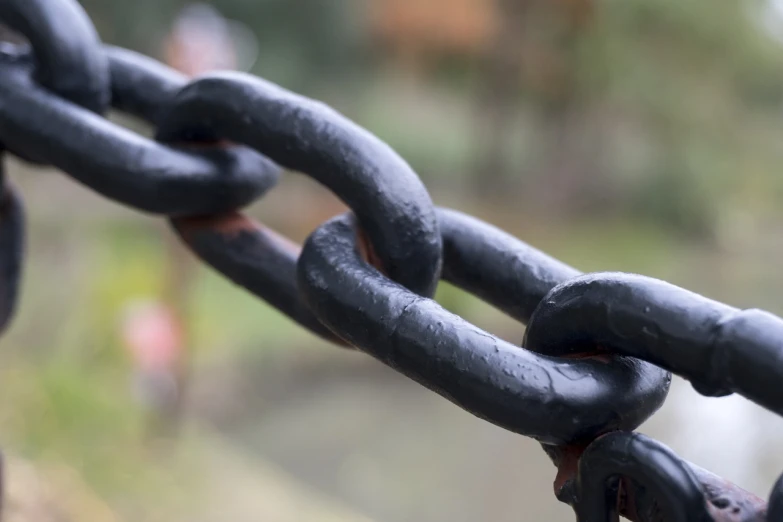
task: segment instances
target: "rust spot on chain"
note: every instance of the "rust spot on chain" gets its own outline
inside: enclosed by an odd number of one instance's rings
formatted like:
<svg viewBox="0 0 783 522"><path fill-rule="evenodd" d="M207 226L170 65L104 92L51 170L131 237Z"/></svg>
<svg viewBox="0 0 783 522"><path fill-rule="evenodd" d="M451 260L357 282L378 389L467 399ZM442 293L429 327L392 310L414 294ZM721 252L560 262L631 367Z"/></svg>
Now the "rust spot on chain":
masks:
<svg viewBox="0 0 783 522"><path fill-rule="evenodd" d="M369 264L385 275L389 276L385 271L382 263L367 235L362 228L357 227L357 246L361 257Z"/></svg>
<svg viewBox="0 0 783 522"><path fill-rule="evenodd" d="M176 227L186 237L205 229L222 234L229 235L235 235L243 231L250 231L256 228L255 223L237 211L228 213L216 215L176 218L172 220Z"/></svg>
<svg viewBox="0 0 783 522"><path fill-rule="evenodd" d="M275 247L291 253L297 257L301 249L300 246L260 223L247 217L239 212L231 212L226 214L179 218L171 220L186 240L190 240L194 234L205 232L215 233L223 236L234 237L243 232L261 234L269 241L273 242Z"/></svg>
<svg viewBox="0 0 783 522"><path fill-rule="evenodd" d="M554 483L554 490L556 497L560 498L564 488L575 480L577 476L579 460L589 443L582 443L558 447L557 452L557 461L556 463L558 471Z"/></svg>

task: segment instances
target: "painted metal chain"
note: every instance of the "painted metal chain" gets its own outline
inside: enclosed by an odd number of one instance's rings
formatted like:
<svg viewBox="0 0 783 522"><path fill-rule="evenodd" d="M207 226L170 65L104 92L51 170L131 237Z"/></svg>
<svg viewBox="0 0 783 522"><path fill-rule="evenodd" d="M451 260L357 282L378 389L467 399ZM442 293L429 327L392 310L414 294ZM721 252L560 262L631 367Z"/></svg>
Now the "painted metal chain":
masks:
<svg viewBox="0 0 783 522"><path fill-rule="evenodd" d="M0 22L28 38L29 46L3 44L0 48L0 141L3 151L35 164L52 166L103 196L130 207L167 218L193 252L232 281L275 306L305 328L337 344L361 350L488 422L539 441L558 468L554 493L573 507L580 522L607 522L622 516L639 521L783 521L783 479L774 486L768 503L677 457L670 449L634 431L664 402L673 372L689 380L698 391L711 397L737 393L778 414L783 414L783 319L759 310L738 310L664 282L637 275L606 273L584 275L490 225L456 211L435 208L424 186L408 164L382 141L328 107L253 76L234 73L214 74L190 81L155 60L101 43L87 15L74 0L0 0ZM273 188L283 168L306 173L331 190L353 210L319 226L301 248L238 212ZM14 310L22 266L24 214L18 193L3 175L0 199L0 327L5 328ZM443 309L431 298L441 276L527 325L523 348L509 344ZM154 141L116 125L102 116L110 107L146 121L157 130Z"/></svg>

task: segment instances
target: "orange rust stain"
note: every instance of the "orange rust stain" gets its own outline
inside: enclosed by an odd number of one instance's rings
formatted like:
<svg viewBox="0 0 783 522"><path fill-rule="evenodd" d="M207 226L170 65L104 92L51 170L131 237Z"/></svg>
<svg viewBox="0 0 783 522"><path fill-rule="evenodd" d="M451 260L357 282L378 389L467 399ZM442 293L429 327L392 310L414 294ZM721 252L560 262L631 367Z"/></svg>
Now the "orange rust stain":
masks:
<svg viewBox="0 0 783 522"><path fill-rule="evenodd" d="M223 214L204 216L188 217L176 218L172 220L174 224L181 233L186 236L207 229L211 231L223 234L234 235L243 231L254 230L258 227L256 223L239 212L231 212Z"/></svg>
<svg viewBox="0 0 783 522"><path fill-rule="evenodd" d="M365 231L361 228L357 227L357 246L361 257L369 264L385 275L389 275L385 271L381 260L376 253Z"/></svg>
<svg viewBox="0 0 783 522"><path fill-rule="evenodd" d="M235 211L229 213L214 215L176 218L172 220L178 231L187 239L194 234L205 231L225 236L235 236L242 232L250 232L261 235L276 248L289 252L294 257L298 257L301 247L297 244L262 224L249 218L240 212Z"/></svg>
<svg viewBox="0 0 783 522"><path fill-rule="evenodd" d="M579 460L589 444L574 444L559 448L559 452L558 472L554 482L554 491L557 496L568 481L575 480L577 475Z"/></svg>

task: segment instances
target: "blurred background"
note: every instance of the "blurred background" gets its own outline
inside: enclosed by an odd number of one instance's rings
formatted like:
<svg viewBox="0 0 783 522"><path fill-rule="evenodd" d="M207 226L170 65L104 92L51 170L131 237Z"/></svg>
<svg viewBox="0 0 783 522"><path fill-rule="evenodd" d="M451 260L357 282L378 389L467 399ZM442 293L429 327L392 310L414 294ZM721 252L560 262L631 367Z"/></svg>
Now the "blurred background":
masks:
<svg viewBox="0 0 783 522"><path fill-rule="evenodd" d="M472 213L584 271L623 270L662 278L733 305L783 313L780 261L783 250L783 1L771 0L223 0L201 5L176 0L81 0L104 41L147 53L192 76L214 69L246 70L332 105L391 144L418 171L437 203ZM28 208L28 253L20 312L2 343L0 437L7 459L7 521L407 521L573 521L569 507L557 503L551 490L555 471L536 443L486 424L363 355L328 346L191 258L163 222L108 202L53 171L33 169L9 159ZM783 421L740 398L704 399L678 378L666 406L640 430L665 442L684 457L764 497L783 465ZM300 242L322 221L343 210L342 204L310 180L292 173L248 213ZM502 338L519 344L525 328L462 292L441 284L437 297L442 304ZM151 130L119 115L116 120L150 136Z"/></svg>

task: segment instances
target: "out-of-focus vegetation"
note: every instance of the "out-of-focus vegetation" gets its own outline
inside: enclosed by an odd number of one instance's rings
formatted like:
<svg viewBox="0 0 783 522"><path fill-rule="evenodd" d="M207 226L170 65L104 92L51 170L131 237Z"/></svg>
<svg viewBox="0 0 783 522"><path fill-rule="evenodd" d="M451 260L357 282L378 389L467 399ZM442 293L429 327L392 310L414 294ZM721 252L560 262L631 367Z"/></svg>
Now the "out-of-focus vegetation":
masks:
<svg viewBox="0 0 783 522"><path fill-rule="evenodd" d="M766 2L657 1L585 0L463 0L459 1L359 0L225 0L215 3L226 17L242 21L258 39L258 56L251 71L306 94L324 97L392 143L428 181L468 190L478 186L491 191L500 183L515 189L507 193L521 204L537 203L555 213L606 213L623 218L643 218L696 235L713 235L720 231L727 206L737 213L749 211L762 222L777 211L775 203L783 188L777 172L783 126L780 116L783 76L781 43L771 32L783 30ZM105 40L160 56L160 40L184 2L167 0L124 2L84 0Z"/></svg>
<svg viewBox="0 0 783 522"><path fill-rule="evenodd" d="M783 20L767 1L662 0L215 0L212 4L223 15L240 23L231 34L255 36L250 72L329 103L389 142L425 180L436 202L479 215L583 270L629 270L664 278L739 306L759 306L781 313L775 261L780 245L783 147ZM362 420L362 406L374 413L398 395L374 389L374 373L354 391L331 383L313 397L344 415L336 420L330 410L295 409L312 385L307 375L288 387L282 399L262 386L280 372L250 369L331 360L333 352L264 305L203 267L189 283L186 315L194 394L187 410L232 418L219 426L230 434L218 444L199 427L186 426L180 446L149 436L146 413L131 394L131 364L117 326L124 307L133 299L164 295L171 268L162 224L106 202L57 175L16 164L13 170L28 203L30 245L20 313L4 343L0 443L45 470L63 469L97 499L69 507L75 518L118 517L123 520L221 520L220 516L197 518L202 502L231 503L245 485L276 475L247 458L241 471L223 446L244 438L254 454L288 466L316 486L325 482L334 496L352 490L351 504L381 520L517 520L520 506L543 498L552 505L547 467L530 474L526 498L515 486L458 465L461 457L491 450L461 434L447 413L412 426L395 440L425 463L433 444L453 468L419 470L416 476L376 473L394 458L376 463L360 450L341 447L353 438L386 443L372 455L402 451L376 431L391 419L428 417L404 396L377 421ZM178 13L189 4L179 0L81 0L105 41L162 58L164 42ZM313 184L291 177L250 212L298 240L340 205ZM522 328L463 293L443 284L437 297L445 306L514 342L522 338ZM334 506L320 508L324 516L291 514L291 499L270 520L321 520L353 518ZM285 443L320 439L328 446L303 464ZM537 448L509 441L498 447L518 456L520 469ZM448 497L472 477L488 490L466 489L482 499ZM551 520L568 513L541 507L535 519ZM429 429L452 442L440 445L426 437ZM483 426L474 432L493 441L500 435ZM360 401L355 412L338 409L348 399ZM272 510L273 501L260 496L253 501ZM343 463L328 460L342 451L350 453ZM448 474L461 480L438 489ZM342 363L360 358L334 355ZM235 396L240 381L247 394ZM439 512L424 492L434 494ZM507 468L506 453L497 465Z"/></svg>

